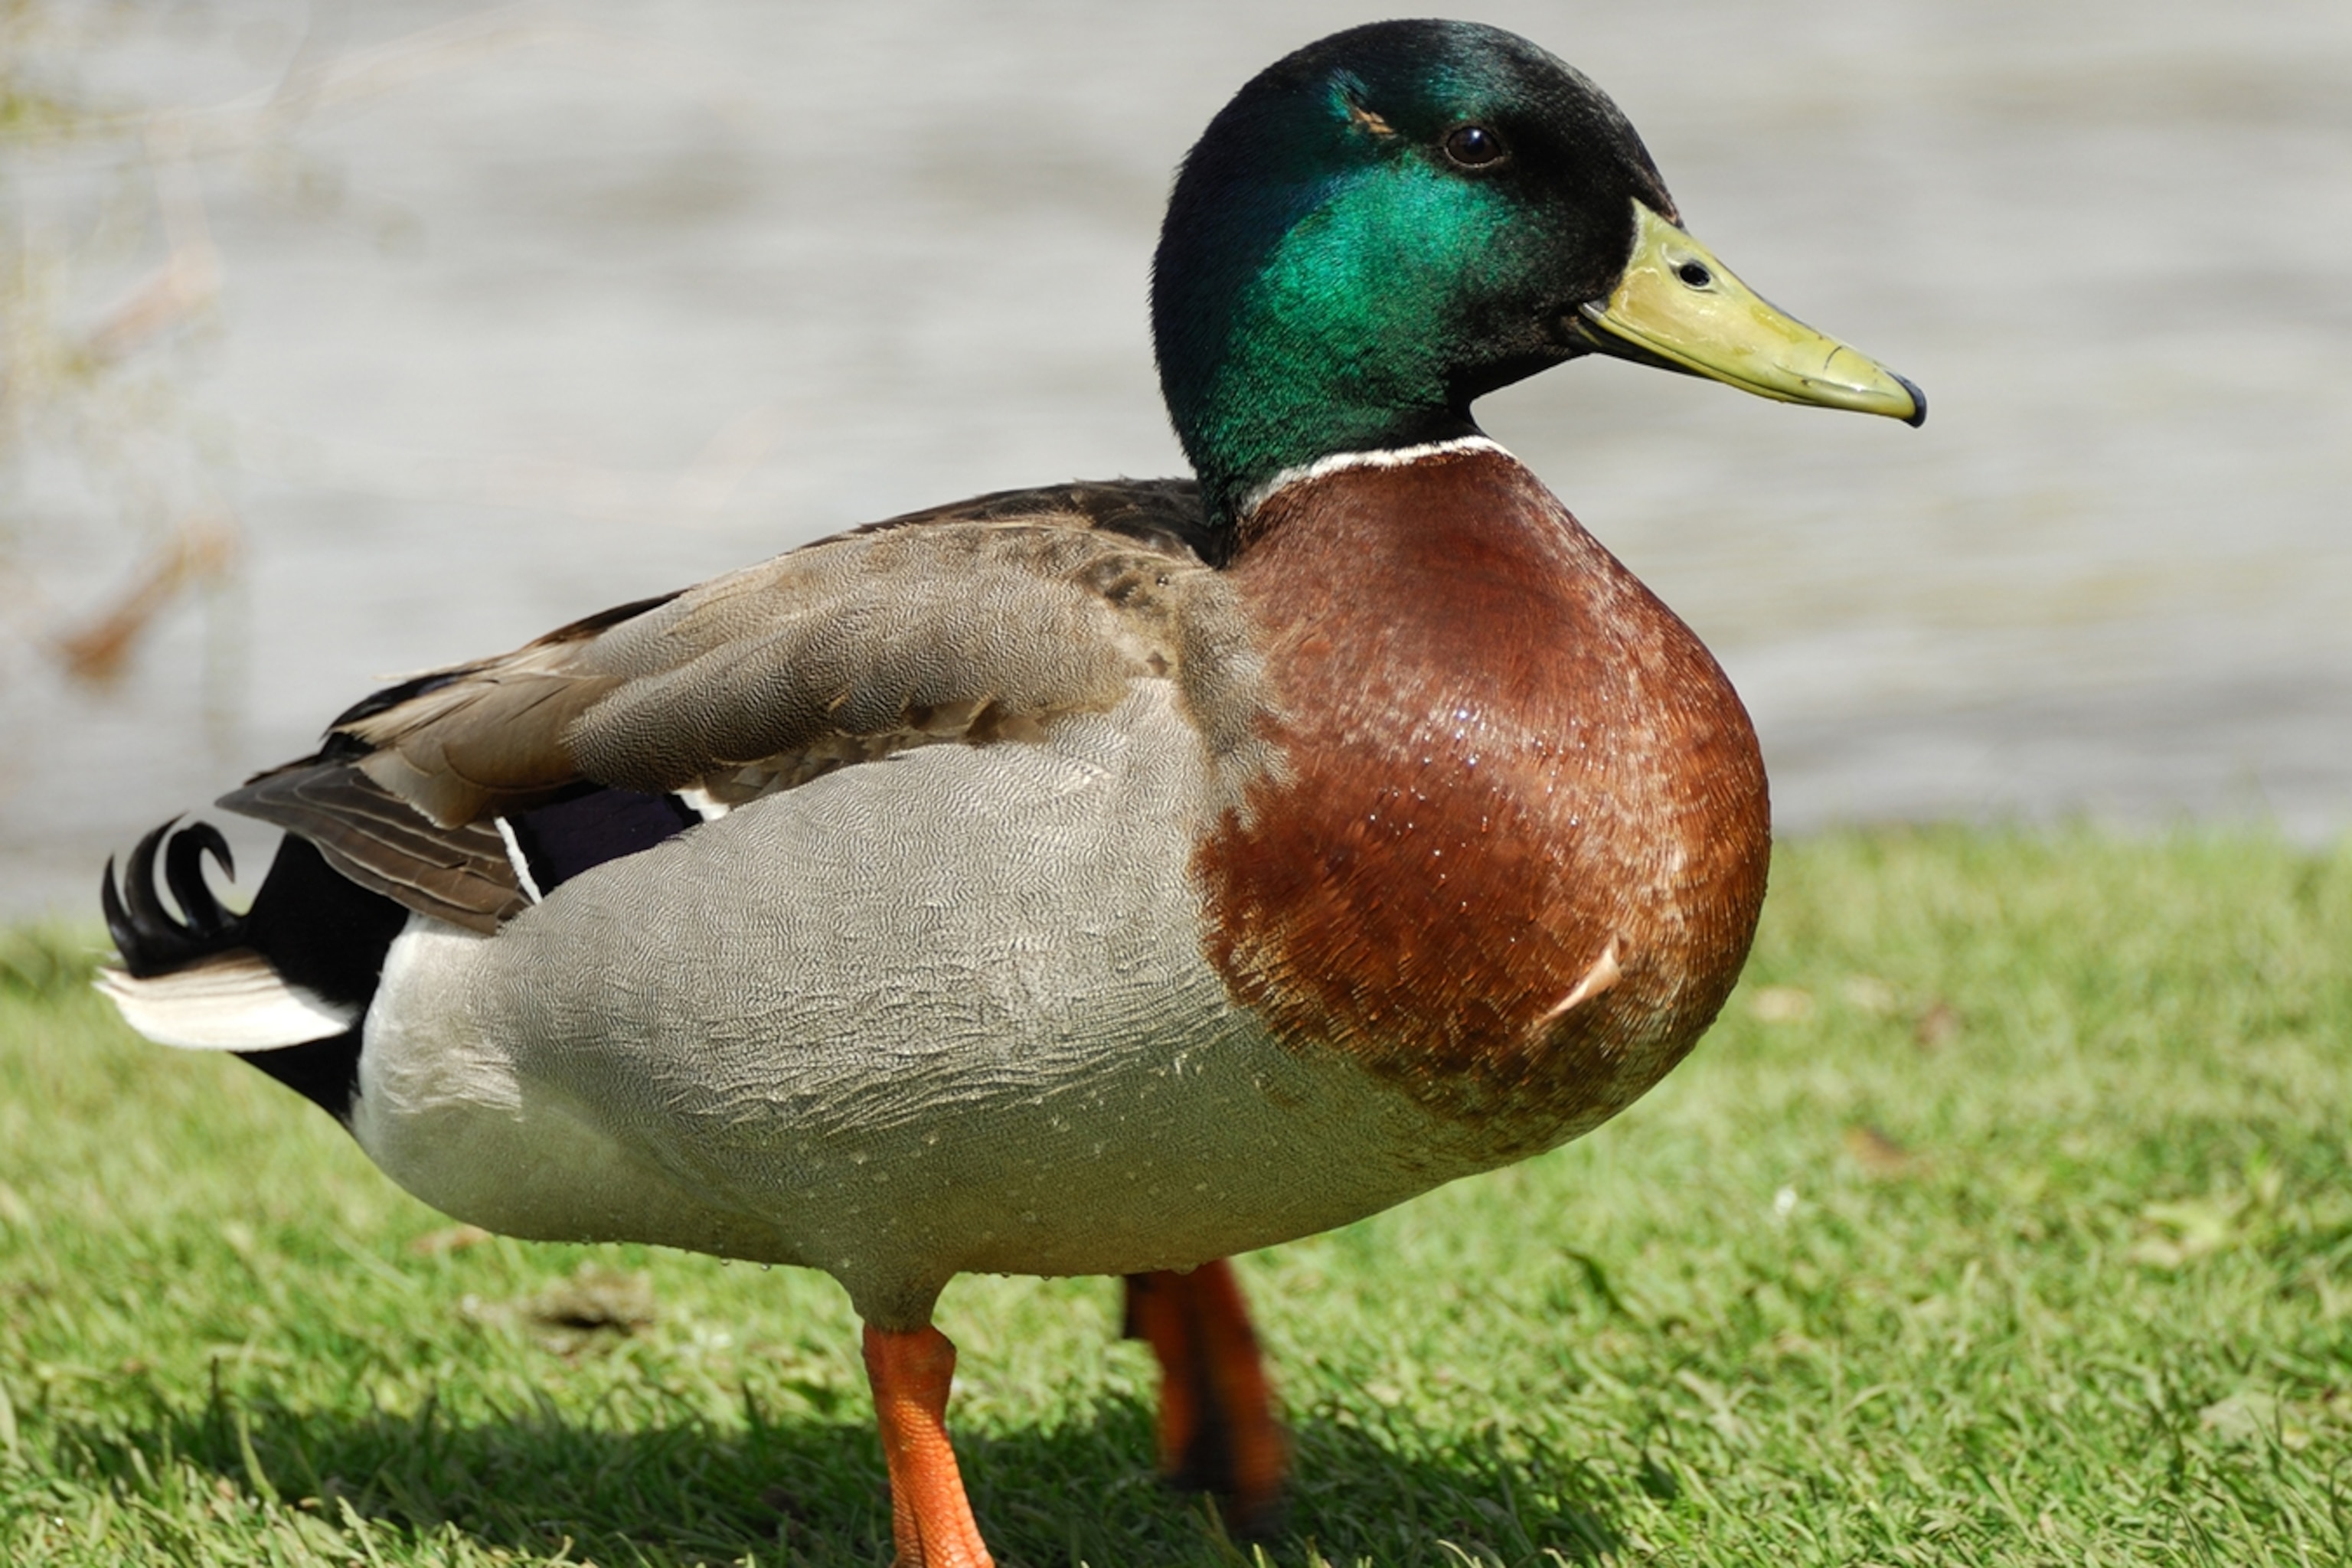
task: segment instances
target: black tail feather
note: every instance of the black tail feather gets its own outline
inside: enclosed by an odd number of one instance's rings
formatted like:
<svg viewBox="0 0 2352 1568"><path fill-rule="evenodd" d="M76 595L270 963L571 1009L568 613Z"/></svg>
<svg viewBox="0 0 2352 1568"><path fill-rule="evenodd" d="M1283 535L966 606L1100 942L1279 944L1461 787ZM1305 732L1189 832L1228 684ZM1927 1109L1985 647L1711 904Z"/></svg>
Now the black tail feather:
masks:
<svg viewBox="0 0 2352 1568"><path fill-rule="evenodd" d="M180 907L187 928L205 935L220 935L236 922L217 900L204 873L203 859L208 854L220 867L225 877L233 883L236 875L233 853L225 837L213 824L201 820L189 825L166 841L164 856L166 886Z"/></svg>
<svg viewBox="0 0 2352 1568"><path fill-rule="evenodd" d="M131 975L147 979L180 969L204 957L242 944L244 921L222 908L204 875L203 859L208 853L233 878L233 857L222 834L209 823L199 822L173 834L180 819L175 816L143 837L131 852L118 892L115 861L110 857L101 879L101 901L109 931ZM183 913L174 917L159 898L155 861L170 835L163 876Z"/></svg>

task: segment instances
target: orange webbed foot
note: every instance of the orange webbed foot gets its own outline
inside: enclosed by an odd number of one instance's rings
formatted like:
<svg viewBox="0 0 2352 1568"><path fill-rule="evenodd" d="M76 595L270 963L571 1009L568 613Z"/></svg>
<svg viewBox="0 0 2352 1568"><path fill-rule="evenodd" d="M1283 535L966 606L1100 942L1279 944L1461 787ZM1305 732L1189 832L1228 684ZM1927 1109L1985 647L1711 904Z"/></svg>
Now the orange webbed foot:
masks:
<svg viewBox="0 0 2352 1568"><path fill-rule="evenodd" d="M864 1352L889 1479L896 1550L895 1568L992 1568L992 1561L977 1530L943 1421L956 1360L955 1345L932 1325L904 1331L883 1331L869 1324L864 1328Z"/></svg>
<svg viewBox="0 0 2352 1568"><path fill-rule="evenodd" d="M1289 1455L1255 1332L1229 1262L1221 1258L1184 1274L1164 1271L1126 1277L1126 1333L1150 1344L1163 1373L1158 1429L1160 1470L1170 1485L1219 1495L1229 1528L1244 1539L1267 1539L1279 1529Z"/></svg>

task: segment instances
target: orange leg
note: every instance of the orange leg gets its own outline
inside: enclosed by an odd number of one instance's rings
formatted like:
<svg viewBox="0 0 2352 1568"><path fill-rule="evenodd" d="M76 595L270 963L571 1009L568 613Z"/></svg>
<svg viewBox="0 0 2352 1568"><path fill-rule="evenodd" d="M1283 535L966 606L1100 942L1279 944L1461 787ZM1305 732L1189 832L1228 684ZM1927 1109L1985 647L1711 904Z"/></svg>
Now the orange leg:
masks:
<svg viewBox="0 0 2352 1568"><path fill-rule="evenodd" d="M931 1325L907 1331L886 1331L866 1324L864 1330L864 1352L889 1478L897 1552L894 1568L993 1568L973 1519L943 1421L957 1355L952 1342Z"/></svg>
<svg viewBox="0 0 2352 1568"><path fill-rule="evenodd" d="M1183 1275L1169 1270L1127 1277L1127 1335L1149 1342L1163 1372L1158 1434L1161 1474L1171 1484L1188 1489L1213 1491L1223 1500L1228 1525L1244 1539L1263 1539L1277 1530L1289 1457L1257 1342L1229 1262L1221 1258Z"/></svg>

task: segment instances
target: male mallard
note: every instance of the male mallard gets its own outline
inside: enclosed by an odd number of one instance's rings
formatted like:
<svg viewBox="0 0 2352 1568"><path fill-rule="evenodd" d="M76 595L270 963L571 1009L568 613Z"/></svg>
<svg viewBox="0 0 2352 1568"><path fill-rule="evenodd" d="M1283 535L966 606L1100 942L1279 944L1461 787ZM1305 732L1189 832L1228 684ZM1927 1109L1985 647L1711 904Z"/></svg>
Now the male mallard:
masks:
<svg viewBox="0 0 2352 1568"><path fill-rule="evenodd" d="M1277 61L1227 104L1181 165L1154 265L1152 318L1166 399L1200 482L1076 484L996 495L876 524L373 694L335 720L319 753L260 775L220 803L289 830L247 914L225 912L202 869L227 849L209 825L149 834L104 903L126 969L104 983L131 1025L163 1044L234 1051L323 1105L397 1183L449 1215L521 1237L646 1241L832 1273L861 1314L903 1565L987 1563L942 1426L955 1352L929 1316L958 1271L1128 1275L1129 1323L1162 1361L1161 1461L1174 1479L1222 1490L1244 1528L1268 1524L1287 1461L1228 1256L1333 1226L1584 1133L1656 1083L1717 1015L1745 958L1766 883L1766 779L1742 705L1698 640L1472 421L1475 396L1592 351L1694 372L1771 397L1921 420L1909 384L1762 303L1687 235L1635 132L1588 80L1529 42L1486 26L1417 20L1351 28Z"/></svg>

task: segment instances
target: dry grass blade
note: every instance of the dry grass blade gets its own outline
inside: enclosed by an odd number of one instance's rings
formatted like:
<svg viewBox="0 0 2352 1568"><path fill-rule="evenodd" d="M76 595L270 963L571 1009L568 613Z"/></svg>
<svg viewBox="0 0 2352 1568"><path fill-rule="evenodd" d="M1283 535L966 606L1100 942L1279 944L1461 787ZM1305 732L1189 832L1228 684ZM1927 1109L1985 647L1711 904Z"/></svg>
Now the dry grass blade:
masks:
<svg viewBox="0 0 2352 1568"><path fill-rule="evenodd" d="M188 517L152 550L112 603L78 627L57 637L54 649L67 673L78 679L101 686L121 677L141 637L173 601L192 588L219 578L231 570L238 556L240 534L234 519L223 512Z"/></svg>

